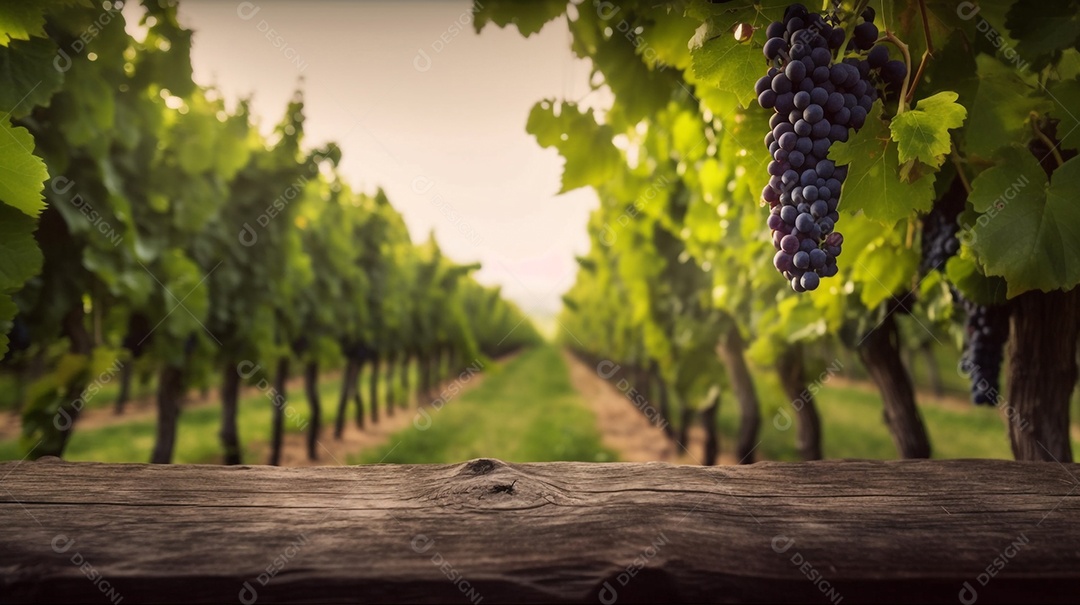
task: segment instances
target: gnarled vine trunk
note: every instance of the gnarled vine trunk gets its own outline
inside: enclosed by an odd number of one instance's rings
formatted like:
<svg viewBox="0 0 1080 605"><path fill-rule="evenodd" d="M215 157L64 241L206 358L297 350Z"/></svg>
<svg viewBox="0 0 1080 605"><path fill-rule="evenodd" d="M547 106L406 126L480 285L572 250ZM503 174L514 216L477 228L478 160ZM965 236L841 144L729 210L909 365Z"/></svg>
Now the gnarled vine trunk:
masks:
<svg viewBox="0 0 1080 605"><path fill-rule="evenodd" d="M909 375L902 362L899 343L899 334L893 313L889 313L878 327L872 330L858 347L858 352L872 379L878 387L884 402L884 418L901 458L930 458L931 450L928 435L916 405L914 389Z"/></svg>
<svg viewBox="0 0 1080 605"><path fill-rule="evenodd" d="M701 416L702 421L705 427L706 435L706 439L704 449L704 459L703 464L710 466L715 465L718 459L720 446L719 441L717 425L717 418L720 402L720 396L718 391L712 395L711 400L702 411Z"/></svg>
<svg viewBox="0 0 1080 605"><path fill-rule="evenodd" d="M745 344L737 328L733 327L721 338L717 351L727 371L735 397L739 405L741 418L738 441L736 447L736 457L740 464L754 462L753 452L756 446L761 423L760 406L755 387L744 356Z"/></svg>
<svg viewBox="0 0 1080 605"><path fill-rule="evenodd" d="M675 433L672 420L669 391L665 380L659 374L658 364L654 360L651 365L657 386L659 413L663 420L662 427L666 436L670 439L674 439Z"/></svg>
<svg viewBox="0 0 1080 605"><path fill-rule="evenodd" d="M403 355L399 365L402 402L404 407L407 408L411 406L410 379L409 373L410 371L410 356L406 351Z"/></svg>
<svg viewBox="0 0 1080 605"><path fill-rule="evenodd" d="M272 417L272 428L271 449L269 464L276 466L280 464L283 435L285 411L287 403L287 383L289 367L289 358L281 357L278 362L274 378L273 391L270 396L273 408Z"/></svg>
<svg viewBox="0 0 1080 605"><path fill-rule="evenodd" d="M158 413L155 444L151 458L151 463L160 464L170 464L173 457L177 424L181 404L185 391L184 368L167 363L159 372L157 399L157 409Z"/></svg>
<svg viewBox="0 0 1080 605"><path fill-rule="evenodd" d="M379 419L378 402L379 364L380 360L380 356L376 353L372 355L371 364L370 379L369 383L370 393L369 397L371 420L373 424L378 423Z"/></svg>
<svg viewBox="0 0 1080 605"><path fill-rule="evenodd" d="M342 374L341 394L339 400L338 409L334 425L334 438L340 440L342 437L345 423L348 411L348 404L353 395L356 388L356 374L357 363L352 359L348 359ZM361 413L360 417L361 427L363 418Z"/></svg>
<svg viewBox="0 0 1080 605"><path fill-rule="evenodd" d="M131 385L134 372L134 358L127 363L123 365L120 370L120 379L119 392L115 404L114 414L118 415L123 415L126 404L130 399Z"/></svg>
<svg viewBox="0 0 1080 605"><path fill-rule="evenodd" d="M795 412L796 438L797 449L802 460L818 460L822 458L821 427L814 397L807 387L802 346L794 345L785 350L778 358L776 368L781 385Z"/></svg>
<svg viewBox="0 0 1080 605"><path fill-rule="evenodd" d="M312 360L306 364L304 376L305 390L310 409L310 424L308 428L307 447L309 460L314 461L318 459L317 445L321 429L321 406L319 388L319 366L318 361Z"/></svg>
<svg viewBox="0 0 1080 605"><path fill-rule="evenodd" d="M224 464L233 465L241 464L242 456L238 434L237 419L239 395L241 384L241 377L236 363L228 362L223 369L221 388L222 410L222 423L219 436L224 450Z"/></svg>
<svg viewBox="0 0 1080 605"><path fill-rule="evenodd" d="M397 404L394 381L394 365L395 355L389 353L385 360L385 375L384 384L386 415L390 416L394 415L395 409Z"/></svg>
<svg viewBox="0 0 1080 605"><path fill-rule="evenodd" d="M1067 292L1028 292L1014 299L1011 315L1011 336L1008 349L1008 395L1005 407L1013 453L1017 460L1051 460L1064 463L1073 461L1070 438L1069 409L1070 398L1078 378L1077 357L1078 336L1080 332L1080 287Z"/></svg>
<svg viewBox="0 0 1080 605"><path fill-rule="evenodd" d="M680 424L678 436L678 442L684 449L689 450L689 429L692 423L694 414L692 409L688 406L684 404L681 410L680 417Z"/></svg>

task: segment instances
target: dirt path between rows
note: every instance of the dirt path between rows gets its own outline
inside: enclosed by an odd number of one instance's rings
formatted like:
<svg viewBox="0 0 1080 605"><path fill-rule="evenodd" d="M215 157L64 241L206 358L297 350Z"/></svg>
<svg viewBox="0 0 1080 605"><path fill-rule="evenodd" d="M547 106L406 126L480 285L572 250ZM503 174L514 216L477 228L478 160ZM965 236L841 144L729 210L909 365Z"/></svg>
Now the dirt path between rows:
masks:
<svg viewBox="0 0 1080 605"><path fill-rule="evenodd" d="M289 433L284 434L281 467L343 466L348 464L347 458L368 449L379 447L389 442L392 435L414 426L419 409L430 409L431 401L425 401L416 407L414 397L408 406L396 408L392 415L387 415L385 406L380 408L379 422L373 423L367 417L364 429L358 428L354 418L355 407L351 404L341 440L335 439L333 435L334 428L333 423L324 423L317 444L317 460L309 460L307 453L307 434ZM454 400L483 383L486 374L482 372L459 384L459 390ZM436 392L440 392L454 381L450 380L439 385ZM514 358L516 354L500 359L498 363L504 363ZM264 455L269 456L269 447L267 443ZM452 399L447 405L453 404Z"/></svg>
<svg viewBox="0 0 1080 605"><path fill-rule="evenodd" d="M700 465L703 458L705 431L701 426L693 426L689 433L689 443L684 447L668 439L661 427L648 419L614 384L600 377L595 370L564 350L563 355L570 372L571 382L585 400L596 417L603 444L618 453L620 460L630 462L660 461L681 464ZM719 464L736 464L733 454L725 452L720 455Z"/></svg>

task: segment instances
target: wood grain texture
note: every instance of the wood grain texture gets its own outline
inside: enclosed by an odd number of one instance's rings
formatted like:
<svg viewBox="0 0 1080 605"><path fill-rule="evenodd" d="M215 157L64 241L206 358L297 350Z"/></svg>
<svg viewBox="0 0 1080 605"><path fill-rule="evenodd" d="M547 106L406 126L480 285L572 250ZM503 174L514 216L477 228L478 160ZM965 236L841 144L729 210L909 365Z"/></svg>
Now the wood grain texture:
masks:
<svg viewBox="0 0 1080 605"><path fill-rule="evenodd" d="M0 463L0 601L197 602L604 602L680 601L697 602L957 602L966 582L975 589L978 603L1018 601L1077 601L1080 587L1080 465L1005 461L828 461L705 468L654 463L598 464L574 463L512 464L483 459L455 465L385 465L309 468L125 465L48 462Z"/></svg>

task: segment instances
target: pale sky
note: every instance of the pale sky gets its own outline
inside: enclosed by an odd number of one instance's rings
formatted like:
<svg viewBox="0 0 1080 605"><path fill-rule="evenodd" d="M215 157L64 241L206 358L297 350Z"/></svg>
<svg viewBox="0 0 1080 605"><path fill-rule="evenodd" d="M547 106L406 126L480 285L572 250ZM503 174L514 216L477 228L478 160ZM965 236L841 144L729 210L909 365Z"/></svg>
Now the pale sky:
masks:
<svg viewBox="0 0 1080 605"><path fill-rule="evenodd" d="M193 30L194 79L202 85L216 85L230 101L253 93L253 109L265 132L279 119L302 74L306 103L306 136L309 147L336 140L343 151L342 170L354 187L371 193L380 185L404 217L414 241L422 241L432 228L445 253L458 262L481 261L483 268L476 276L482 283L502 285L504 293L531 313L548 314L560 308L559 296L571 285L577 267L572 256L588 251L587 216L599 204L591 188L559 196L562 160L554 149L543 149L523 130L530 107L543 98L580 99L588 94L589 64L573 57L564 20L552 23L527 40L516 31L489 26L479 37L472 28L469 2L251 2L180 0L180 22ZM608 96L603 90L588 96L585 105L603 105Z"/></svg>

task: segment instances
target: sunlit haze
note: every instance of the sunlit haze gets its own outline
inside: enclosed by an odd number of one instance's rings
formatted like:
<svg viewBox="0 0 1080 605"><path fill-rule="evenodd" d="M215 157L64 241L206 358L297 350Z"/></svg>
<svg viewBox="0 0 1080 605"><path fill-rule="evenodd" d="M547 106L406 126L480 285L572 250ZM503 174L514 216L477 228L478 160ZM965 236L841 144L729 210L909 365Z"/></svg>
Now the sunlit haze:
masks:
<svg viewBox="0 0 1080 605"><path fill-rule="evenodd" d="M562 161L554 149L542 149L524 129L531 106L543 98L585 99L586 106L604 103L606 90L588 94L589 63L572 55L564 21L554 22L529 39L491 25L479 36L474 33L469 2L280 2L243 3L188 1L180 5L181 24L194 30L192 58L196 82L217 87L229 101L252 95L252 109L265 132L278 120L297 85L305 91L307 144L312 147L335 140L344 152L341 169L353 186L369 193L381 186L404 217L414 241L424 240L432 228L445 253L458 262L480 261L484 267L476 275L482 283L502 285L504 293L532 314L546 315L558 310L560 294L571 285L576 267L572 256L588 251L587 216L597 203L594 191L585 188L559 196Z"/></svg>

